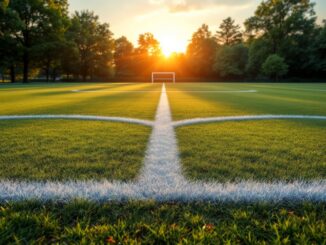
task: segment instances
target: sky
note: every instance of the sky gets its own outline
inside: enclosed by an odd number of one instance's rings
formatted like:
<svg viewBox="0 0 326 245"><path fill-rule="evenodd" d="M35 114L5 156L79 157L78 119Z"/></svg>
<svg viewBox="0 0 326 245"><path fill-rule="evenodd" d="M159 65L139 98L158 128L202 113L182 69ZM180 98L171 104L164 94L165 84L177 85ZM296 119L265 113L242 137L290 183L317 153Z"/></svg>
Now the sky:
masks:
<svg viewBox="0 0 326 245"><path fill-rule="evenodd" d="M208 24L212 32L216 32L222 20L230 16L239 24L243 27L243 22L248 18L254 15L254 11L262 0L69 0L70 8L71 12L83 10L92 10L100 17L100 21L109 23L116 38L124 35L136 45L139 34L147 32L151 32L160 42L164 53L168 55L173 52L184 52L191 36L203 23ZM323 19L326 19L326 0L313 0L316 4L316 10L319 22Z"/></svg>

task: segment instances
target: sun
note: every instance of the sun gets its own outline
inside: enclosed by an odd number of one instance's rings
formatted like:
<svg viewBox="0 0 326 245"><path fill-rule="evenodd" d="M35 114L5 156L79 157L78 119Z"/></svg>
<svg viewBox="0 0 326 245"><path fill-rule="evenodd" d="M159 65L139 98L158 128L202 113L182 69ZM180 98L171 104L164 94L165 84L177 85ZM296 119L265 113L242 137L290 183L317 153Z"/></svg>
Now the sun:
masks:
<svg viewBox="0 0 326 245"><path fill-rule="evenodd" d="M160 41L162 52L165 57L169 57L174 53L181 53L185 52L186 48L186 44L179 40L175 38L171 37L167 37L160 39Z"/></svg>

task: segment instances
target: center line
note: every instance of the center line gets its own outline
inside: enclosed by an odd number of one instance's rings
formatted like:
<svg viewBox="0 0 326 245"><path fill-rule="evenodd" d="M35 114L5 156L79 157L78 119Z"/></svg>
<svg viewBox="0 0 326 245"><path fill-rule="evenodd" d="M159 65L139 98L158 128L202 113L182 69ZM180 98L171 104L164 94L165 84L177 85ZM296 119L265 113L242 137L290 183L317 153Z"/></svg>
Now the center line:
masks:
<svg viewBox="0 0 326 245"><path fill-rule="evenodd" d="M166 91L165 84L163 84L161 96L157 111L152 134L149 143L145 158L144 165L139 181L140 183L148 186L149 188L154 187L162 187L160 188L172 187L186 181L182 175L181 166L178 154L178 147L172 120L170 107Z"/></svg>

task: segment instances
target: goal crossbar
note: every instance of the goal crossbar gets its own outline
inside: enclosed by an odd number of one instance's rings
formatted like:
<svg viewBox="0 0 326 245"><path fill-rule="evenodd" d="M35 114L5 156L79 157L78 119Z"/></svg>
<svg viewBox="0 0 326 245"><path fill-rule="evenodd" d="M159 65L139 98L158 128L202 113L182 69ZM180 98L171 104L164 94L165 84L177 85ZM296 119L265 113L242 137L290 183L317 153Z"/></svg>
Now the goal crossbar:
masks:
<svg viewBox="0 0 326 245"><path fill-rule="evenodd" d="M156 79L158 81L163 81L172 80L174 84L175 82L176 84L176 77L175 72L152 72L152 83L154 83ZM171 75L171 77L170 78L166 77L162 78L156 77L158 75Z"/></svg>

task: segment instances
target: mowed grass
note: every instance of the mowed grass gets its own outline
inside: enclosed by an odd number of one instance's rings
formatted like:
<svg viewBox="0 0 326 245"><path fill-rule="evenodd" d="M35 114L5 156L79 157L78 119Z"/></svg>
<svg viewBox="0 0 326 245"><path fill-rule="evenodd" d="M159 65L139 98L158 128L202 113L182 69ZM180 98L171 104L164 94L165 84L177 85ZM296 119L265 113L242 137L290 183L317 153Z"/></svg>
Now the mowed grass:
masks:
<svg viewBox="0 0 326 245"><path fill-rule="evenodd" d="M196 125L178 128L177 133L179 142L180 154L182 161L184 172L188 178L196 180L212 180L223 182L247 180L266 181L270 182L274 181L315 180L326 179L326 121L294 120L267 120L268 121L232 122L217 123L202 125Z"/></svg>
<svg viewBox="0 0 326 245"><path fill-rule="evenodd" d="M154 119L157 106L160 96L161 88L162 84L71 84L59 83L57 84L43 84L15 85L6 85L0 86L0 115L20 115L51 114L70 114L89 115L110 116L127 117L145 119ZM83 92L72 92L74 91L85 91Z"/></svg>
<svg viewBox="0 0 326 245"><path fill-rule="evenodd" d="M67 204L30 202L10 203L0 204L0 244L324 244L326 235L326 205L322 203L280 204L241 204L223 203L161 204L152 202L108 203L103 204L81 201L75 201Z"/></svg>
<svg viewBox="0 0 326 245"><path fill-rule="evenodd" d="M1 134L0 147L0 179L27 180L99 180L103 179L114 180L129 180L135 178L139 173L144 157L147 144L151 129L143 126L117 123L82 121L48 120L26 120L22 121L0 121L0 130Z"/></svg>
<svg viewBox="0 0 326 245"><path fill-rule="evenodd" d="M144 202L117 203L113 202L100 203L77 200L68 203L48 202L0 202L0 244L324 244L326 235L326 203L236 203L166 203ZM24 120L26 121L0 121L1 138L0 143L0 168L9 174L5 178L42 180L47 179L114 179L129 180L138 173L151 129L146 127L117 123L66 121ZM83 114L136 117L153 120L162 85L157 85L158 93L126 93L102 91L107 90L109 86L117 90L134 85L119 85L95 84L89 85L71 84L49 85L43 86L33 84L25 86L4 85L0 87L0 114ZM236 140L242 142L238 152L245 152L245 147L271 150L269 146L276 152L284 146L289 147L292 142L299 142L295 149L300 149L303 143L308 146L302 152L308 156L299 155L300 159L312 157L313 160L319 158L322 150L318 147L326 140L323 136L325 125L316 121L263 121L259 122L226 123L191 126L177 129L178 137L182 149L189 150L188 156L181 155L190 159L209 157L216 157L221 147L232 152L237 148ZM175 119L184 119L193 117L246 114L250 111L254 114L274 105L282 111L282 104L288 95L281 95L282 100L277 104L277 98L268 98L261 108L251 93L240 95L239 104L254 105L249 111L240 112L248 106L238 105L232 94L223 95L225 102L221 103L219 99L221 94L189 93L168 93ZM324 113L324 95L316 91L317 100L310 93L308 101L296 106L293 101L284 105L308 113ZM210 172L202 175L203 179L217 179L213 165L209 163ZM71 90L99 90L95 93L71 93ZM153 90L152 85L140 85L135 90ZM263 86L268 95L273 89L272 85L251 85ZM191 88L196 89L195 85L176 85L182 90ZM17 164L2 164L3 156ZM230 147L217 140L222 135ZM278 158L287 160L285 149ZM273 155L269 152L266 159L270 161ZM200 83L197 88L206 90ZM241 134L237 136L237 130L243 130ZM256 126L254 132L250 131L252 126ZM227 89L234 85L223 85ZM252 99L251 103L242 101ZM266 126L268 130L265 136Z"/></svg>
<svg viewBox="0 0 326 245"><path fill-rule="evenodd" d="M326 115L326 84L286 84L242 83L194 83L190 84L168 84L167 87L168 94L174 120L178 120L201 117L211 117L225 116L248 115L277 114L302 115ZM257 93L239 93L234 91L244 91L246 90L257 90Z"/></svg>

